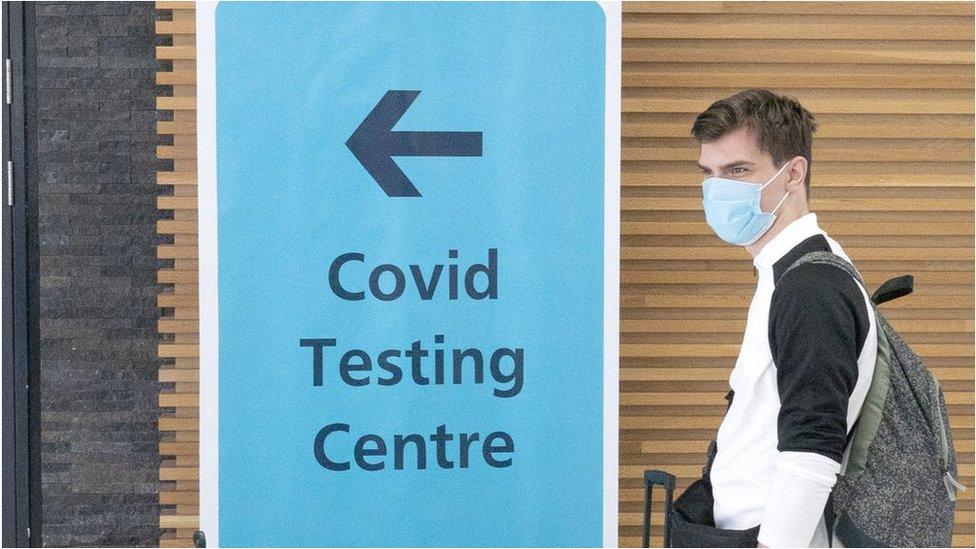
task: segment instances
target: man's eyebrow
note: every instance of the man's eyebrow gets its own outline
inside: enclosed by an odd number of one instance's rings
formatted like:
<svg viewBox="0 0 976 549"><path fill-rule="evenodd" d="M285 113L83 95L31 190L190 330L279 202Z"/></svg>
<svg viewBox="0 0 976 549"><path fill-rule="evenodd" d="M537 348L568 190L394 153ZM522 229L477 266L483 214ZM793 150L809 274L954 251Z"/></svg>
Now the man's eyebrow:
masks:
<svg viewBox="0 0 976 549"><path fill-rule="evenodd" d="M755 164L752 162L741 160L742 161L737 161L721 166L720 171L724 172L732 169L738 167L753 167Z"/></svg>
<svg viewBox="0 0 976 549"><path fill-rule="evenodd" d="M736 167L753 167L755 164L752 162L744 160L740 160L721 166L718 171L722 172L727 171ZM697 163L698 168L706 172L710 172L711 170L705 166L704 167L701 163Z"/></svg>

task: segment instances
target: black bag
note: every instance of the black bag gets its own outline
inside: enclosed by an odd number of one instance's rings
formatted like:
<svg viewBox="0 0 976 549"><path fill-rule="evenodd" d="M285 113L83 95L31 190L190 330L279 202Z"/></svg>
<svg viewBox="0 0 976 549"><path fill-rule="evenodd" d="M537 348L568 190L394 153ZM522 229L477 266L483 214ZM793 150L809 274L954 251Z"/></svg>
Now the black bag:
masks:
<svg viewBox="0 0 976 549"><path fill-rule="evenodd" d="M759 526L744 530L721 529L715 526L713 507L714 502L710 480L710 470L717 451L716 441L712 440L708 449L706 463L702 471L702 477L695 481L675 500L671 501L675 480L674 476L663 471L654 470L645 472L644 547L649 547L650 518L651 508L651 493L653 485L660 484L666 488L664 536L664 547L757 547ZM731 390L726 397L730 406L733 394Z"/></svg>

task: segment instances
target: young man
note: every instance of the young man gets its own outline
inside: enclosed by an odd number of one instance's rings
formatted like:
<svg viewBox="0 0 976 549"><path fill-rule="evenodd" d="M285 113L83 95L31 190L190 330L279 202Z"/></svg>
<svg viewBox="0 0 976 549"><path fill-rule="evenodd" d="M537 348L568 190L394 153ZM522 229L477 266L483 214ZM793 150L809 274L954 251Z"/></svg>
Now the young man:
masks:
<svg viewBox="0 0 976 549"><path fill-rule="evenodd" d="M835 266L809 263L783 275L792 262L811 250L831 251L847 259L841 247L819 228L816 215L808 211L812 134L816 128L813 116L795 100L761 89L749 89L717 102L698 116L691 131L701 145L698 163L704 174L703 203L707 222L722 240L743 247L752 257L758 278L739 355L729 381L734 396L716 437L717 452L710 471L716 528L743 530L758 526L758 546L827 547L828 543L823 511L845 455L847 435L857 418L872 377L877 349L875 320L867 292L851 276Z"/></svg>

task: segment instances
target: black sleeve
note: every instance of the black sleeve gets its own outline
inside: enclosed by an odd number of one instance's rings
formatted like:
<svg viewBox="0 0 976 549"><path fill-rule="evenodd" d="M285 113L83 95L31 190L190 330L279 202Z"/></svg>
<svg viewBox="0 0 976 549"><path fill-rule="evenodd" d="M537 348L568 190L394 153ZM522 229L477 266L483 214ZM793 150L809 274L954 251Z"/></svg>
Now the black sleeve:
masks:
<svg viewBox="0 0 976 549"><path fill-rule="evenodd" d="M777 368L777 381L781 405L778 417L778 451L814 452L840 462L846 445L848 403L858 378L858 357L863 347L870 325L867 308L859 286L850 275L836 266L821 264L806 264L789 272L778 281L772 296L768 332L773 361Z"/></svg>

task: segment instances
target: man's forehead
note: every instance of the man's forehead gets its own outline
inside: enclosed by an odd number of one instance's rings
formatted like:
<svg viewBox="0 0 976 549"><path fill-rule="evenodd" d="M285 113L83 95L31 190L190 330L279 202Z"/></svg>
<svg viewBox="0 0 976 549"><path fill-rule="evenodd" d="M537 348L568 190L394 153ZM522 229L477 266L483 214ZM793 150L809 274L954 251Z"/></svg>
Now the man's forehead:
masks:
<svg viewBox="0 0 976 549"><path fill-rule="evenodd" d="M765 160L772 161L759 148L753 131L747 127L743 127L727 134L716 140L702 144L698 161L699 165L705 167L715 167L739 161L761 163Z"/></svg>

